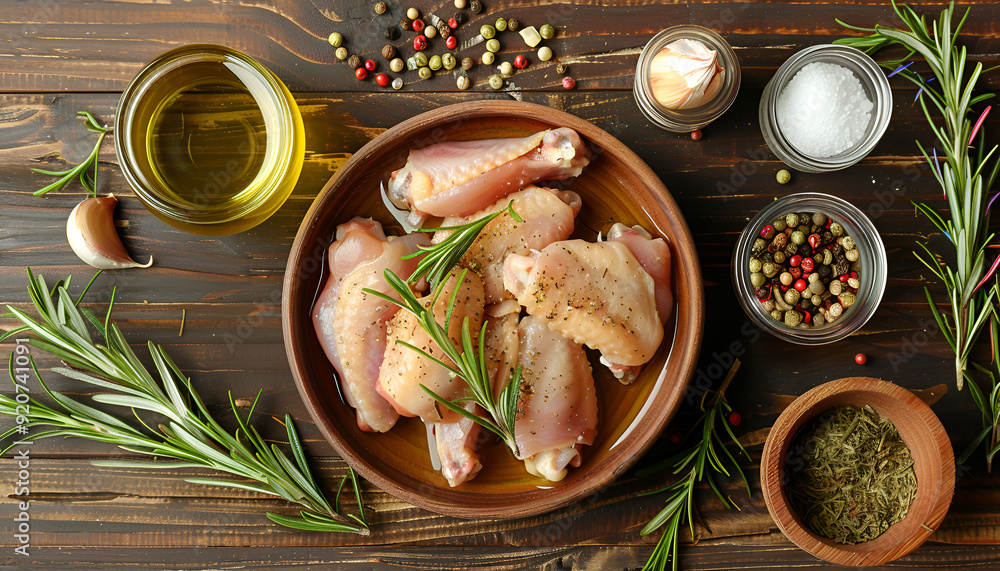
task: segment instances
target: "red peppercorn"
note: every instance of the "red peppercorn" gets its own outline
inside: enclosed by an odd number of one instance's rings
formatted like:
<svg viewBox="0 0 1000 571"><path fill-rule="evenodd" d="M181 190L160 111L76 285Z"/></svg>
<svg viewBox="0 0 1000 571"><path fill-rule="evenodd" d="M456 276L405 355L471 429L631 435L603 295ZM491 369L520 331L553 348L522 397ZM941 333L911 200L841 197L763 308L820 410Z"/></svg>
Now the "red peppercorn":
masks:
<svg viewBox="0 0 1000 571"><path fill-rule="evenodd" d="M802 313L803 321L803 322L809 324L807 323L811 323L811 313L807 311Z"/></svg>
<svg viewBox="0 0 1000 571"><path fill-rule="evenodd" d="M701 130L696 130L692 132L691 132L690 136L692 140L697 141L701 140L703 134Z"/></svg>
<svg viewBox="0 0 1000 571"><path fill-rule="evenodd" d="M682 434L678 431L674 431L672 432L671 432L669 437L671 442L674 444L679 444L682 440Z"/></svg>
<svg viewBox="0 0 1000 571"><path fill-rule="evenodd" d="M528 64L528 61L526 57L522 55L519 55L515 57L513 64L515 68L522 69L526 68Z"/></svg>
<svg viewBox="0 0 1000 571"><path fill-rule="evenodd" d="M740 414L736 411L732 411L728 416L728 420L730 424L734 426L738 426L742 422L742 418Z"/></svg>
<svg viewBox="0 0 1000 571"><path fill-rule="evenodd" d="M457 19L454 17L450 17L447 23L450 29L457 29L458 25L459 25Z"/></svg>
<svg viewBox="0 0 1000 571"><path fill-rule="evenodd" d="M422 51L427 49L427 37L423 35L419 35L414 38L413 43L414 49L417 51Z"/></svg>
<svg viewBox="0 0 1000 571"><path fill-rule="evenodd" d="M855 357L856 364L863 365L867 362L867 356L863 353L858 353Z"/></svg>
<svg viewBox="0 0 1000 571"><path fill-rule="evenodd" d="M797 267L801 264L802 260L802 256L798 255L793 255L789 260L789 264L793 267Z"/></svg>
<svg viewBox="0 0 1000 571"><path fill-rule="evenodd" d="M378 85L384 87L389 84L389 78L385 73L380 73L376 75L375 81Z"/></svg>
<svg viewBox="0 0 1000 571"><path fill-rule="evenodd" d="M808 286L808 283L803 279L798 279L794 284L794 288L800 292L804 291Z"/></svg>
<svg viewBox="0 0 1000 571"><path fill-rule="evenodd" d="M457 46L457 38L454 36L449 36L446 40L445 42L447 49L452 50L456 48Z"/></svg>
<svg viewBox="0 0 1000 571"><path fill-rule="evenodd" d="M366 70L371 71L375 71L375 70L377 66L376 62L370 59L365 61L364 66Z"/></svg>
<svg viewBox="0 0 1000 571"><path fill-rule="evenodd" d="M368 72L364 67L358 67L355 71L356 78L359 80L365 80L367 76Z"/></svg>
<svg viewBox="0 0 1000 571"><path fill-rule="evenodd" d="M783 285L782 286L781 284L780 289L782 292L786 292L789 288L789 286Z"/></svg>
<svg viewBox="0 0 1000 571"><path fill-rule="evenodd" d="M570 77L564 77L562 81L562 85L564 89L572 89L575 87L576 83L574 79Z"/></svg>
<svg viewBox="0 0 1000 571"><path fill-rule="evenodd" d="M818 248L821 242L821 237L817 234L811 234L807 239L810 247L814 249Z"/></svg>
<svg viewBox="0 0 1000 571"><path fill-rule="evenodd" d="M814 270L814 266L815 262L812 258L802 258L800 266L804 272L811 272Z"/></svg>
<svg viewBox="0 0 1000 571"><path fill-rule="evenodd" d="M791 275L795 278L797 279L801 277L802 275L802 271L800 267L793 267L788 270Z"/></svg>
<svg viewBox="0 0 1000 571"><path fill-rule="evenodd" d="M856 272L850 272L849 277L855 279L859 278L858 277L858 273Z"/></svg>
<svg viewBox="0 0 1000 571"><path fill-rule="evenodd" d="M844 274L840 276L839 277L838 279L842 282L846 282L848 278L848 274Z"/></svg>
<svg viewBox="0 0 1000 571"><path fill-rule="evenodd" d="M419 32L424 29L425 25L423 21L421 19L417 19L412 22L411 26L414 31Z"/></svg>

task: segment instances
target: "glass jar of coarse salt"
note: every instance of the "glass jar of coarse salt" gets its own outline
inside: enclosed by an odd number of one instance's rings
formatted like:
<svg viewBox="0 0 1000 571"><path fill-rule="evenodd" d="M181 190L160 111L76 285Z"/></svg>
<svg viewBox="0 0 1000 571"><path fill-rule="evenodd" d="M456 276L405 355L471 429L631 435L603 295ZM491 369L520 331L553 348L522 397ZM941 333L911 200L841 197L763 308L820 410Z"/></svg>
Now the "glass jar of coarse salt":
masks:
<svg viewBox="0 0 1000 571"><path fill-rule="evenodd" d="M703 128L726 112L735 100L741 81L741 71L738 59L732 47L716 32L697 25L681 25L666 29L657 34L646 44L638 60L633 89L637 104L644 115L656 126L677 133L688 133Z"/></svg>
<svg viewBox="0 0 1000 571"><path fill-rule="evenodd" d="M759 107L759 120L765 141L778 158L790 167L803 172L825 172L843 169L856 163L869 154L886 130L891 116L892 96L888 81L882 69L868 56L855 48L829 44L807 48L795 54L780 67L764 90Z"/></svg>

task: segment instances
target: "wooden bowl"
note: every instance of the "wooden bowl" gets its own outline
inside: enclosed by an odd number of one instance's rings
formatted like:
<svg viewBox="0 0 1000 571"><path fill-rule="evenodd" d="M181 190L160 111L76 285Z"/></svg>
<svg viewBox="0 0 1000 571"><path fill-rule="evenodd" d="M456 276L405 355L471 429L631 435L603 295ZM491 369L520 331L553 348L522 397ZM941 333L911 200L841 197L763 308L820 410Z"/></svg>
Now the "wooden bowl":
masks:
<svg viewBox="0 0 1000 571"><path fill-rule="evenodd" d="M293 244L285 274L282 319L286 351L297 388L321 433L344 459L367 480L400 499L435 512L462 517L514 518L546 512L591 494L629 467L657 438L681 404L686 387L694 371L701 342L704 317L702 283L693 240L680 211L661 181L636 155L609 134L580 118L547 107L511 101L478 101L444 107L404 121L367 144L346 163L320 193L304 219ZM418 419L403 418L386 434L365 433L357 427L355 412L339 396L332 367L322 351L310 320L311 306L324 275L325 253L337 225L357 215L375 218L391 230L398 227L381 202L378 183L403 165L410 148L448 140L519 137L554 127L571 127L581 134L593 152L593 160L581 176L563 186L583 196L583 207L573 236L594 240L599 231L607 232L613 222L644 225L652 234L666 237L671 244L676 308L660 349L633 384L622 387L592 355L600 414L597 440L583 451L583 463L556 484L532 476L499 443L487 442L483 470L472 480L452 489L430 463L424 426Z"/></svg>
<svg viewBox="0 0 1000 571"><path fill-rule="evenodd" d="M767 438L761 459L761 485L769 512L784 534L798 546L817 557L836 564L855 566L872 566L888 563L913 551L940 525L950 505L954 491L955 477L954 455L949 438L940 422L928 405L908 390L891 383L871 378L853 377L833 381L814 388L795 400L779 417ZM894 424L913 457L918 486L916 495L905 518L892 526L878 538L858 545L839 544L813 533L792 508L785 486L793 475L787 465L791 444L803 426L833 406L870 404L880 416L886 417Z"/></svg>

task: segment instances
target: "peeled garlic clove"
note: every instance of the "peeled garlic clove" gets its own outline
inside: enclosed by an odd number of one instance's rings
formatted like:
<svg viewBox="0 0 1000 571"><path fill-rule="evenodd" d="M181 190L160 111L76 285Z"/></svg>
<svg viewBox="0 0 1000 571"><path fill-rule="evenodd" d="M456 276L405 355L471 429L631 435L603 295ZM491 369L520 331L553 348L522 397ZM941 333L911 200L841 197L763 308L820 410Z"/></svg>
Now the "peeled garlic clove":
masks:
<svg viewBox="0 0 1000 571"><path fill-rule="evenodd" d="M123 245L114 226L113 213L118 201L112 194L106 197L94 197L86 199L75 207L69 217L67 224L67 237L71 247L81 260L96 268L103 269L116 269L136 267L150 267L153 261L151 256L148 263L140 264L132 260Z"/></svg>
<svg viewBox="0 0 1000 571"><path fill-rule="evenodd" d="M681 39L671 43L659 51L653 58L650 64L650 85L654 98L667 109L685 109L697 107L711 100L720 90L725 71L718 63L718 53L697 40Z"/></svg>

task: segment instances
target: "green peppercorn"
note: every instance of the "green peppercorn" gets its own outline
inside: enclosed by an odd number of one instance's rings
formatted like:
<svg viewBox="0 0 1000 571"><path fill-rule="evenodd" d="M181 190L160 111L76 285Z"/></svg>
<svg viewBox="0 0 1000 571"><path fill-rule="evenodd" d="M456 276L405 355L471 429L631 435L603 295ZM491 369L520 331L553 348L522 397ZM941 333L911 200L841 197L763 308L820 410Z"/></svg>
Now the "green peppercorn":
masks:
<svg viewBox="0 0 1000 571"><path fill-rule="evenodd" d="M781 321L783 320L783 312L779 310L775 309L770 312L771 317L780 322Z"/></svg>
<svg viewBox="0 0 1000 571"><path fill-rule="evenodd" d="M568 65L564 64L558 64L556 68L557 73L561 75L565 74L568 70Z"/></svg>
<svg viewBox="0 0 1000 571"><path fill-rule="evenodd" d="M343 37L341 33L334 32L329 35L328 41L330 45L336 48L341 46L343 41Z"/></svg>
<svg viewBox="0 0 1000 571"><path fill-rule="evenodd" d="M782 251L778 251L773 254L773 261L777 263L783 263L786 259L786 254Z"/></svg>
<svg viewBox="0 0 1000 571"><path fill-rule="evenodd" d="M495 57L494 53L490 52L485 52L482 57L482 63L485 65L490 65L494 63Z"/></svg>
<svg viewBox="0 0 1000 571"><path fill-rule="evenodd" d="M461 66L463 70L467 70L471 69L474 65L474 60L469 57L464 57L461 62Z"/></svg>
<svg viewBox="0 0 1000 571"><path fill-rule="evenodd" d="M845 251L855 249L856 245L853 239L849 236L844 236L837 239L837 243L843 247Z"/></svg>
<svg viewBox="0 0 1000 571"><path fill-rule="evenodd" d="M831 233L833 237L838 237L843 236L844 230L841 224L837 222L833 222L828 229Z"/></svg>
<svg viewBox="0 0 1000 571"><path fill-rule="evenodd" d="M752 284L754 288L758 288L764 285L766 279L763 273L757 272L751 274L750 279Z"/></svg>
<svg viewBox="0 0 1000 571"><path fill-rule="evenodd" d="M540 61L548 61L552 59L553 55L552 49L547 46L543 46L538 50L537 55Z"/></svg>
<svg viewBox="0 0 1000 571"><path fill-rule="evenodd" d="M794 228L799 225L799 218L797 214L791 213L787 214L785 218L787 226Z"/></svg>
<svg viewBox="0 0 1000 571"><path fill-rule="evenodd" d="M779 269L779 265L772 262L765 262L762 266L762 271L765 276L769 278L774 277L778 273Z"/></svg>
<svg viewBox="0 0 1000 571"><path fill-rule="evenodd" d="M824 249L822 256L823 256L822 263L824 266L828 266L833 263L833 253L828 249Z"/></svg>
<svg viewBox="0 0 1000 571"><path fill-rule="evenodd" d="M471 82L467 75L459 75L457 79L457 87L461 90L467 90L471 86Z"/></svg>
<svg viewBox="0 0 1000 571"><path fill-rule="evenodd" d="M781 169L776 174L776 179L779 184L787 184L790 180L791 176L789 170Z"/></svg>
<svg viewBox="0 0 1000 571"><path fill-rule="evenodd" d="M792 233L790 237L792 244L796 245L796 246L804 244L806 240L806 236L804 232L803 232L797 230Z"/></svg>
<svg viewBox="0 0 1000 571"><path fill-rule="evenodd" d="M416 62L415 57L412 56L406 60L406 64L407 70L414 71L412 70L417 70L418 66Z"/></svg>
<svg viewBox="0 0 1000 571"><path fill-rule="evenodd" d="M761 270L762 263L759 259L753 258L749 262L749 268L750 272L754 273L762 271ZM755 286L758 287L760 286Z"/></svg>
<svg viewBox="0 0 1000 571"><path fill-rule="evenodd" d="M500 75L503 77L508 77L514 74L514 69L510 62L502 62L499 68Z"/></svg>
<svg viewBox="0 0 1000 571"><path fill-rule="evenodd" d="M451 70L457 65L457 61L453 54L447 53L441 56L442 66L447 70Z"/></svg>
<svg viewBox="0 0 1000 571"><path fill-rule="evenodd" d="M480 30L481 36L485 39L490 39L495 37L496 31L494 27L487 24L482 26Z"/></svg>
<svg viewBox="0 0 1000 571"><path fill-rule="evenodd" d="M416 52L413 57L414 60L418 68L427 66L429 62L428 58L424 52Z"/></svg>
<svg viewBox="0 0 1000 571"><path fill-rule="evenodd" d="M496 31L501 32L507 29L507 22L504 18L499 18L494 25Z"/></svg>
<svg viewBox="0 0 1000 571"><path fill-rule="evenodd" d="M773 221L771 225L774 229L779 232L783 232L787 226L784 218Z"/></svg>
<svg viewBox="0 0 1000 571"><path fill-rule="evenodd" d="M814 213L812 217L812 221L814 225L821 226L825 226L828 219L826 215L821 213Z"/></svg>
<svg viewBox="0 0 1000 571"><path fill-rule="evenodd" d="M542 39L550 39L555 36L555 31L554 27L548 24L544 24L538 31L538 32Z"/></svg>
<svg viewBox="0 0 1000 571"><path fill-rule="evenodd" d="M418 70L418 76L422 79L429 79L432 77L433 73L429 67L420 67Z"/></svg>
<svg viewBox="0 0 1000 571"><path fill-rule="evenodd" d="M789 311L785 312L784 319L784 323L789 326L794 327L799 325L803 321L803 317L801 313L794 310ZM797 290L791 289L790 292Z"/></svg>
<svg viewBox="0 0 1000 571"><path fill-rule="evenodd" d="M428 64L429 68L434 71L439 70L442 66L442 59L440 55L435 55L430 58Z"/></svg>
<svg viewBox="0 0 1000 571"><path fill-rule="evenodd" d="M515 19L513 18L509 18L506 23L507 29L511 31L515 31L517 30L519 26L519 22Z"/></svg>
<svg viewBox="0 0 1000 571"><path fill-rule="evenodd" d="M491 75L488 80L490 87L495 90L499 90L503 85L503 79L498 75Z"/></svg>
<svg viewBox="0 0 1000 571"><path fill-rule="evenodd" d="M844 254L847 259L852 262L859 260L860 254L857 249L852 249L851 250L847 250Z"/></svg>
<svg viewBox="0 0 1000 571"><path fill-rule="evenodd" d="M495 53L499 51L501 47L499 41L495 39L491 39L486 42L486 49L490 52Z"/></svg>
<svg viewBox="0 0 1000 571"><path fill-rule="evenodd" d="M784 300L787 304L791 306L795 306L799 301L801 297L800 293L797 289L793 288L789 288L784 294Z"/></svg>

